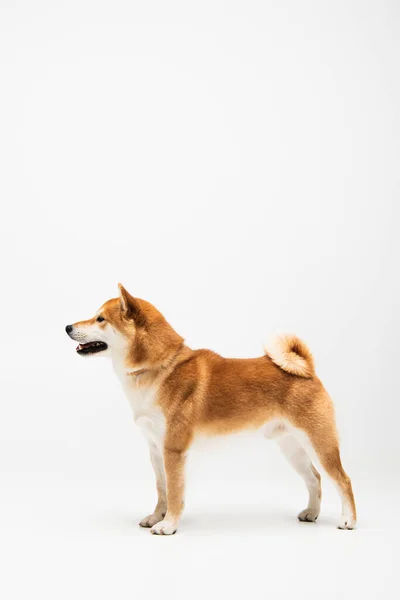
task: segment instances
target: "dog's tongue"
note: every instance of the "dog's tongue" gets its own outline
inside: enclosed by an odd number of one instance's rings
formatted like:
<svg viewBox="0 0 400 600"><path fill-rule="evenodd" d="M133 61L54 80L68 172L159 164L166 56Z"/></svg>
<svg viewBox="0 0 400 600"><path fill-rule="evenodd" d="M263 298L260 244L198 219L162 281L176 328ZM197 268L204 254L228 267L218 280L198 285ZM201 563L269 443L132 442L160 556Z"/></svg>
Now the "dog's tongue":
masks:
<svg viewBox="0 0 400 600"><path fill-rule="evenodd" d="M76 350L80 350L91 346L92 344L93 346L93 342L88 342L90 343L80 344L78 345L76 349Z"/></svg>

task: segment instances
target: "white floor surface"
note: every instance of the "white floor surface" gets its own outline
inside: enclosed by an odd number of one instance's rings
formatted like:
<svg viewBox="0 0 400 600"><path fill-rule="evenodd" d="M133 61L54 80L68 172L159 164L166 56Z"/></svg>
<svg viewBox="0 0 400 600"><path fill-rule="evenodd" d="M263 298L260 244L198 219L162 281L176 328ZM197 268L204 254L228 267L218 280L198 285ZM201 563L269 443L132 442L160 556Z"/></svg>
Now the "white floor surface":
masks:
<svg viewBox="0 0 400 600"><path fill-rule="evenodd" d="M339 513L339 503L331 485L326 486L321 515L316 524L297 522L296 513L305 507L306 493L300 481L285 474L284 483L275 475L260 483L215 481L206 486L193 483L187 495L187 506L178 534L168 537L156 537L136 523L152 509L154 492L149 482L128 481L92 482L73 481L46 474L4 474L0 501L1 515L1 561L0 596L6 600L28 598L59 599L198 598L400 598L398 551L400 484L371 481L366 477L356 483L359 512L359 528L353 531L338 531L335 526Z"/></svg>

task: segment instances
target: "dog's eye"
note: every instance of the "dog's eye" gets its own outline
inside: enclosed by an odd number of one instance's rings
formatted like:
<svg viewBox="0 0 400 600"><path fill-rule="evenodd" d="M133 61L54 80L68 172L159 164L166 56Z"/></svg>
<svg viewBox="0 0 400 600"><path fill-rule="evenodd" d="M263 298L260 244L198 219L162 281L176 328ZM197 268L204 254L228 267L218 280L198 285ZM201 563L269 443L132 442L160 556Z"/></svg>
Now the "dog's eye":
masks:
<svg viewBox="0 0 400 600"><path fill-rule="evenodd" d="M96 319L97 322L103 322L105 320L102 316L98 316Z"/></svg>

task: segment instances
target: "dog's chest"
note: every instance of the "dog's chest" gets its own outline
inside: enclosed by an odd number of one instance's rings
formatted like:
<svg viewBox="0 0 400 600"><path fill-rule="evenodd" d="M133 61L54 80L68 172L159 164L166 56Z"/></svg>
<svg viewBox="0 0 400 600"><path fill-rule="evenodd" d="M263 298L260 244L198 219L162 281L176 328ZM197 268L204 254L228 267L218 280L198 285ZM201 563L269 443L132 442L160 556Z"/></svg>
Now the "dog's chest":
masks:
<svg viewBox="0 0 400 600"><path fill-rule="evenodd" d="M156 403L157 391L149 388L141 388L137 387L135 377L123 374L117 373L130 404L133 414L135 422L140 428L148 442L162 448L165 434L165 419L162 411Z"/></svg>

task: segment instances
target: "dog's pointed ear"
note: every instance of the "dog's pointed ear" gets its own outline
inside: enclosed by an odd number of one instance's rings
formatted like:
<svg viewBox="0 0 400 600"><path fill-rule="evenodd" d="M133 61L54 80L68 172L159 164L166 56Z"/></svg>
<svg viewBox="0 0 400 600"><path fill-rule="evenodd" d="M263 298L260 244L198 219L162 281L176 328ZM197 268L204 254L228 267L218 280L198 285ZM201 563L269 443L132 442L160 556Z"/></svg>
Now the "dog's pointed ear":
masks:
<svg viewBox="0 0 400 600"><path fill-rule="evenodd" d="M120 303L121 313L125 313L129 312L129 305L130 295L120 282L119 284L118 282L119 293Z"/></svg>
<svg viewBox="0 0 400 600"><path fill-rule="evenodd" d="M144 314L140 305L140 301L130 295L128 291L120 283L118 284L119 290L120 304L120 308L122 313L125 318L134 320L137 325L144 325L146 320Z"/></svg>

